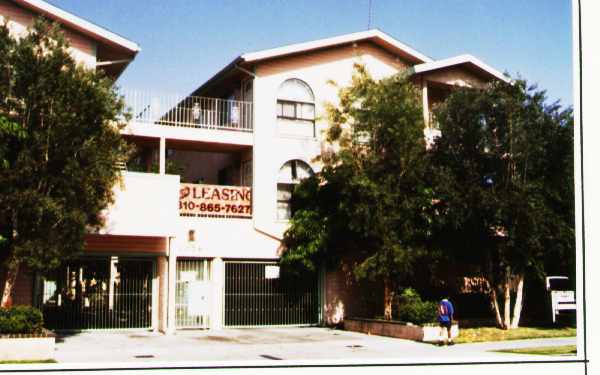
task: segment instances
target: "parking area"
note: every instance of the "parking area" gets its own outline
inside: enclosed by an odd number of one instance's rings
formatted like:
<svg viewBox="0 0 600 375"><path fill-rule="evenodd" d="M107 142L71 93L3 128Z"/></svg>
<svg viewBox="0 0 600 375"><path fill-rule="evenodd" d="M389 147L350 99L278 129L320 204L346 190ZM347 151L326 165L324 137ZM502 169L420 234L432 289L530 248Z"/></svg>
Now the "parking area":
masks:
<svg viewBox="0 0 600 375"><path fill-rule="evenodd" d="M443 347L412 341L323 328L310 327L306 328L231 329L217 331L180 331L171 335L140 331L120 332L89 332L58 336L56 347L56 360L60 363L85 363L86 365L114 363L144 364L173 362L198 363L216 363L232 361L263 361L271 364L275 361L312 361L377 361L411 363L460 361L549 360L548 356L535 356L494 353L489 350L533 346L576 344L574 338L533 340L476 344L465 344Z"/></svg>

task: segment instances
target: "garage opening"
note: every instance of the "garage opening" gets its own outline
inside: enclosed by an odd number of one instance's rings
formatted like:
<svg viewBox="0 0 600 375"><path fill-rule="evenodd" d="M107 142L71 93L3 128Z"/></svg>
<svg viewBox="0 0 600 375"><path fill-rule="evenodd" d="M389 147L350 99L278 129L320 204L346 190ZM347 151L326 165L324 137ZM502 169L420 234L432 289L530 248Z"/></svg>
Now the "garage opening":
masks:
<svg viewBox="0 0 600 375"><path fill-rule="evenodd" d="M247 262L225 261L225 281L224 326L230 327L285 326L318 325L319 313L319 304L318 281L317 277L306 278L299 282L292 283L286 282L279 277L279 268L275 262Z"/></svg>
<svg viewBox="0 0 600 375"><path fill-rule="evenodd" d="M150 328L152 323L152 279L154 264L153 259L138 259L107 256L103 257L88 257L70 261L51 275L44 277L41 281L40 296L38 300L43 313L46 326L51 329L62 330L122 329L137 328Z"/></svg>

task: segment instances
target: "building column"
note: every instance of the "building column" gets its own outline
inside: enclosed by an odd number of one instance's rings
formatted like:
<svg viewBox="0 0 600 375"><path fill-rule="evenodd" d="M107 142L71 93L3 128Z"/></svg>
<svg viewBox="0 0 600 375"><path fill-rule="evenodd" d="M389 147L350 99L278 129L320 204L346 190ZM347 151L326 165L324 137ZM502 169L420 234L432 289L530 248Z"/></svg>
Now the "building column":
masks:
<svg viewBox="0 0 600 375"><path fill-rule="evenodd" d="M157 328L159 332L167 333L168 300L168 261L166 256L159 256L157 259L157 263L156 267L157 271L158 287L158 300L157 313L158 317Z"/></svg>
<svg viewBox="0 0 600 375"><path fill-rule="evenodd" d="M174 241L171 239L169 242L168 271L168 275L167 276L168 280L167 285L168 283L167 312L167 322L166 333L171 334L175 332L176 326L176 253L174 247Z"/></svg>
<svg viewBox="0 0 600 375"><path fill-rule="evenodd" d="M160 137L159 152L159 174L164 175L166 172L166 138L164 137Z"/></svg>
<svg viewBox="0 0 600 375"><path fill-rule="evenodd" d="M224 296L224 290L225 270L224 263L222 258L214 258L211 263L212 291L212 304L210 316L210 330L219 330L223 328Z"/></svg>
<svg viewBox="0 0 600 375"><path fill-rule="evenodd" d="M422 90L423 112L423 118L424 120L425 128L429 128L429 111L428 90L428 85L427 80L422 79Z"/></svg>

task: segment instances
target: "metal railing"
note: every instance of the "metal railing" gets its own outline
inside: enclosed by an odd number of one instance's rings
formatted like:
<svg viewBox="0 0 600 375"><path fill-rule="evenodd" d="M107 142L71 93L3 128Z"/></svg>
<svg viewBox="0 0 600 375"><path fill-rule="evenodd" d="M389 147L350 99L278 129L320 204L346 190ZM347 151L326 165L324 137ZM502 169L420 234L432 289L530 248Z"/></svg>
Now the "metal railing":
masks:
<svg viewBox="0 0 600 375"><path fill-rule="evenodd" d="M131 90L125 90L120 93L124 98L127 107L131 112L132 116L131 121L145 123L171 126L242 131L249 132L253 131L252 112L252 102L194 96L176 95L157 95L146 92Z"/></svg>

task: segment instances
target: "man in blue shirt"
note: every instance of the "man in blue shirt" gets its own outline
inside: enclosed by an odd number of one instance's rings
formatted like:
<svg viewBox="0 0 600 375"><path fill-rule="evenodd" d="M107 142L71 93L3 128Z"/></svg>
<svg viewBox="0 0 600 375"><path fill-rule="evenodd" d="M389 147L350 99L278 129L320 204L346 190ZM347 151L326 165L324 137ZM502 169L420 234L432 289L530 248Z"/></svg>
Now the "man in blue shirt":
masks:
<svg viewBox="0 0 600 375"><path fill-rule="evenodd" d="M451 328L453 319L454 309L452 304L446 297L438 304L438 321L440 325L441 331L441 336L440 334L438 345L441 346L444 344L444 336L447 336L447 341L448 345L453 345L451 334Z"/></svg>

